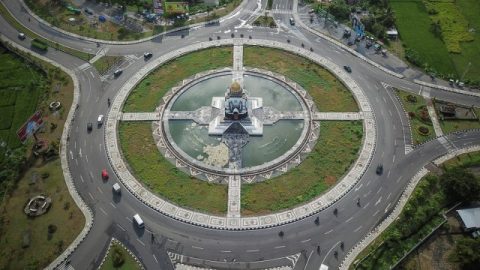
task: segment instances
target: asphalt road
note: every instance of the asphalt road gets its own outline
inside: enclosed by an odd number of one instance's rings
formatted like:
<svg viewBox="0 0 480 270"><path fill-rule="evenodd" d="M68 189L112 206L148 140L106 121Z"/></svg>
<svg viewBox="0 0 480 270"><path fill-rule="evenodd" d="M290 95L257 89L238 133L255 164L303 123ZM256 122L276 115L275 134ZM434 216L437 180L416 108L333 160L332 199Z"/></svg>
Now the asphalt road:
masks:
<svg viewBox="0 0 480 270"><path fill-rule="evenodd" d="M5 3L14 16L36 33L62 44L84 51L94 53L103 48L108 48L111 55L129 55L130 60L124 67L124 73L115 79L110 74L104 82L93 67L85 66L83 61L61 52L50 49L45 56L75 71L80 83L81 95L68 146L69 166L79 193L94 212L95 220L92 230L70 258L72 266L76 269L94 269L99 265L111 236L119 239L139 258L147 269L173 269L167 251L189 257L190 262L221 268L264 268L291 264L292 258L296 262L295 269L318 269L321 262L333 268L337 267L348 250L389 214L411 177L425 165L450 150L480 143L480 131L447 136L449 144L445 146L437 140L430 141L406 155L404 146L410 143L410 133L405 115L392 91L384 86L390 85L415 93L427 91L437 99L469 105L480 105L480 98L422 87L410 81L390 76L307 31L288 24L289 13L274 13L275 19L283 22L280 30L260 29L244 27L259 15L266 2L249 1L242 11L227 18L217 25L169 34L136 44L126 45L115 45L103 44L98 48L95 42L70 37L45 26L31 18L23 11L18 1L6 1ZM98 114L108 115L107 97L113 98L119 88L145 64L141 54L146 51L153 51L154 58L184 46L211 38L230 38L232 33L237 37L241 34L257 38L287 42L298 45L302 44L338 64L351 66L353 71L351 75L364 90L374 110L377 129L377 144L375 153L370 167L352 191L332 206L314 216L289 224L273 228L250 231L230 231L207 229L174 220L146 207L124 189L121 196L113 196L112 183L119 182L112 172L108 181L101 181L100 172L103 168L112 171L104 149L104 127L95 127L91 133L87 133L86 126L89 121L95 124ZM17 39L17 32L0 17L1 33L23 46L28 47L30 43L28 39L21 41ZM132 216L139 212L146 224L146 230L137 230L132 221ZM291 0L274 1L274 10L291 10ZM375 174L376 164L384 164L384 173L380 176ZM318 226L313 222L318 215L320 222ZM278 235L279 231L285 232L283 238ZM356 203L359 197L361 202L360 208ZM298 260L291 255L299 254ZM338 215L332 214L336 207ZM333 255L336 250L339 257Z"/></svg>

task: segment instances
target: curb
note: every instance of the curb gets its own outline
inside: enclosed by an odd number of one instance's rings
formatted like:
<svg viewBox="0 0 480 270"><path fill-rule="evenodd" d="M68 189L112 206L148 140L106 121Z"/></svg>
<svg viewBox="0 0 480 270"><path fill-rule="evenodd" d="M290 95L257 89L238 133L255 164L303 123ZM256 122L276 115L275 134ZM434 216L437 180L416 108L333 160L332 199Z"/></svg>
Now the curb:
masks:
<svg viewBox="0 0 480 270"><path fill-rule="evenodd" d="M228 14L223 17L214 20L203 22L181 27L170 30L148 37L142 39L129 41L114 41L97 39L83 36L73 33L64 30L52 25L41 18L32 11L30 9L25 3L24 0L19 0L22 6L28 13L30 15L35 18L38 22L63 34L77 39L98 43L114 45L128 45L140 43L151 40L160 36L192 28L201 27L209 23L221 20L223 18L227 17L231 14L234 14L240 10L249 0L243 0L238 7Z"/></svg>
<svg viewBox="0 0 480 270"><path fill-rule="evenodd" d="M112 238L109 244L106 252L100 264L97 269L101 269L107 258L111 248L113 245L114 244L121 246L121 248L123 248L135 261L140 268L140 269L144 270L145 269L144 267L138 258L127 248L121 242L115 238Z"/></svg>
<svg viewBox="0 0 480 270"><path fill-rule="evenodd" d="M309 27L303 23L298 14L298 0L293 0L293 15L298 23L305 29L313 34L322 38L332 43L346 51L351 54L361 59L367 63L383 71L388 74L396 77L401 79L406 77L402 74L396 73L373 61L369 59L347 46L335 39L328 36Z"/></svg>
<svg viewBox="0 0 480 270"><path fill-rule="evenodd" d="M272 227L293 222L315 214L327 208L344 196L351 190L367 170L375 151L376 143L376 136L375 115L363 91L349 75L345 73L341 67L310 51L296 46L275 41L251 39L240 39L239 38L200 42L168 53L149 63L127 81L114 98L110 111L107 117L105 136L107 155L114 171L126 188L140 201L154 210L162 214L187 223L209 228L227 230L247 230ZM230 218L210 215L185 209L162 199L141 185L128 170L118 147L117 127L124 100L129 94L133 87L157 67L169 60L193 51L212 47L229 46L233 44L252 45L282 49L309 59L327 69L346 85L353 94L361 111L366 115L363 121L364 135L362 149L354 163L338 183L324 194L302 205L293 208L263 216L239 218Z"/></svg>
<svg viewBox="0 0 480 270"><path fill-rule="evenodd" d="M344 270L348 270L350 266L354 263L355 258L385 230L398 218L416 186L423 177L428 174L428 170L424 167L413 176L406 187L394 209L388 217L384 219L384 221L365 236L365 238L359 241L347 254L347 255L341 263L338 269ZM437 158L432 162L438 165L450 159L465 153L480 151L480 145L474 145L468 147L462 148Z"/></svg>
<svg viewBox="0 0 480 270"><path fill-rule="evenodd" d="M74 119L79 98L80 92L78 79L72 71L57 63L32 51L26 49L18 45L0 33L0 39L7 42L12 46L21 51L28 53L37 58L59 68L71 77L74 85L74 97L67 117L65 122L60 145L60 150L61 164L66 184L70 194L77 205L84 215L85 219L85 226L81 232L69 246L65 249L61 255L60 255L44 269L54 269L64 262L67 258L78 246L85 238L93 226L94 219L90 208L85 203L78 194L71 174L69 170L66 148L66 143L69 139L71 125Z"/></svg>
<svg viewBox="0 0 480 270"><path fill-rule="evenodd" d="M426 82L420 80L414 79L413 82L420 85L432 88L434 88L450 92L467 95L471 96L480 97L480 93L463 90L434 84Z"/></svg>

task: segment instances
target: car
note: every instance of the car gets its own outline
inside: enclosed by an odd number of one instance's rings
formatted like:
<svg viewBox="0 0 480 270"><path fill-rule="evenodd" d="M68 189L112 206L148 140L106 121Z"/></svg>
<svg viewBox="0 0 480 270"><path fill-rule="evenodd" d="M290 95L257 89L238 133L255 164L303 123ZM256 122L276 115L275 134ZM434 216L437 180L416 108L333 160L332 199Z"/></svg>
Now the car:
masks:
<svg viewBox="0 0 480 270"><path fill-rule="evenodd" d="M89 15L93 15L93 11L88 8L86 8L85 7L84 12Z"/></svg>
<svg viewBox="0 0 480 270"><path fill-rule="evenodd" d="M91 132L93 127L92 123L90 122L88 123L87 124L87 132Z"/></svg>
<svg viewBox="0 0 480 270"><path fill-rule="evenodd" d="M121 188L119 184L117 183L115 183L112 187L113 191L117 194L120 194L121 192Z"/></svg>
<svg viewBox="0 0 480 270"><path fill-rule="evenodd" d="M150 52L145 52L144 55L144 59L148 59L154 55Z"/></svg>
<svg viewBox="0 0 480 270"><path fill-rule="evenodd" d="M379 164L376 169L376 173L377 175L381 175L383 172L383 165Z"/></svg>
<svg viewBox="0 0 480 270"><path fill-rule="evenodd" d="M27 36L23 33L21 31L18 35L18 37L20 40L24 40L26 37Z"/></svg>
<svg viewBox="0 0 480 270"><path fill-rule="evenodd" d="M104 119L104 115L99 115L97 119L97 123L99 127L100 126L103 124Z"/></svg>
<svg viewBox="0 0 480 270"><path fill-rule="evenodd" d="M133 217L133 219L136 224L139 228L144 228L144 223L140 216L138 215L140 214L135 214Z"/></svg>
<svg viewBox="0 0 480 270"><path fill-rule="evenodd" d="M120 69L116 69L118 70L115 70L113 74L114 74L114 77L119 77L123 72L124 71Z"/></svg>
<svg viewBox="0 0 480 270"><path fill-rule="evenodd" d="M106 169L102 169L101 174L102 179L104 180L108 180L109 178L109 177L108 173Z"/></svg>
<svg viewBox="0 0 480 270"><path fill-rule="evenodd" d="M294 26L292 25L295 25L295 20L292 18L289 19L290 25Z"/></svg>
<svg viewBox="0 0 480 270"><path fill-rule="evenodd" d="M352 71L351 67L347 66L343 66L344 70L348 72L349 73L353 72Z"/></svg>

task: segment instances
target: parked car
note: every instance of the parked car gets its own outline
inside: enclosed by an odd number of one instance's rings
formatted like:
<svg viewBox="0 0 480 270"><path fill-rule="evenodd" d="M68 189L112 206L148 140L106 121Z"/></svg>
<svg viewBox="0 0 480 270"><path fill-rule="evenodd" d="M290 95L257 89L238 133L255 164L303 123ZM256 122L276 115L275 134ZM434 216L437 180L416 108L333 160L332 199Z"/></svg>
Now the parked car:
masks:
<svg viewBox="0 0 480 270"><path fill-rule="evenodd" d="M349 73L353 72L352 71L351 67L347 66L343 66L344 70L348 72Z"/></svg>
<svg viewBox="0 0 480 270"><path fill-rule="evenodd" d="M92 123L90 122L88 123L87 124L87 132L91 132L93 127Z"/></svg>
<svg viewBox="0 0 480 270"><path fill-rule="evenodd" d="M101 174L102 179L104 180L108 180L109 178L109 177L108 173L106 169L102 169Z"/></svg>

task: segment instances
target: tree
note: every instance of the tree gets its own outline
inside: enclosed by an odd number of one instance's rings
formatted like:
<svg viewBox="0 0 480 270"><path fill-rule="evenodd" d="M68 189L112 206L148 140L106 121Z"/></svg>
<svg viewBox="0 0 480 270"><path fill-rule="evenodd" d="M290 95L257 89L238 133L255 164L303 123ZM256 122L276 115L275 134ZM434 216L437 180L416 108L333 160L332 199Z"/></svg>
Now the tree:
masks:
<svg viewBox="0 0 480 270"><path fill-rule="evenodd" d="M328 8L328 12L334 16L337 20L347 20L349 17L350 13L350 9L348 5L346 5L345 1L341 0L334 0Z"/></svg>
<svg viewBox="0 0 480 270"><path fill-rule="evenodd" d="M123 251L118 247L116 246L115 245L112 249L112 261L113 265L115 268L119 268L124 264L125 260Z"/></svg>
<svg viewBox="0 0 480 270"><path fill-rule="evenodd" d="M473 239L464 237L460 239L456 242L456 246L454 252L450 255L449 260L453 262L460 263L461 269L468 270L478 269L478 265L480 265L480 253L478 252L480 249L480 239Z"/></svg>
<svg viewBox="0 0 480 270"><path fill-rule="evenodd" d="M446 171L441 177L441 182L445 192L450 201L471 201L480 199L480 179L477 178L471 173L465 169L460 167L456 167Z"/></svg>

